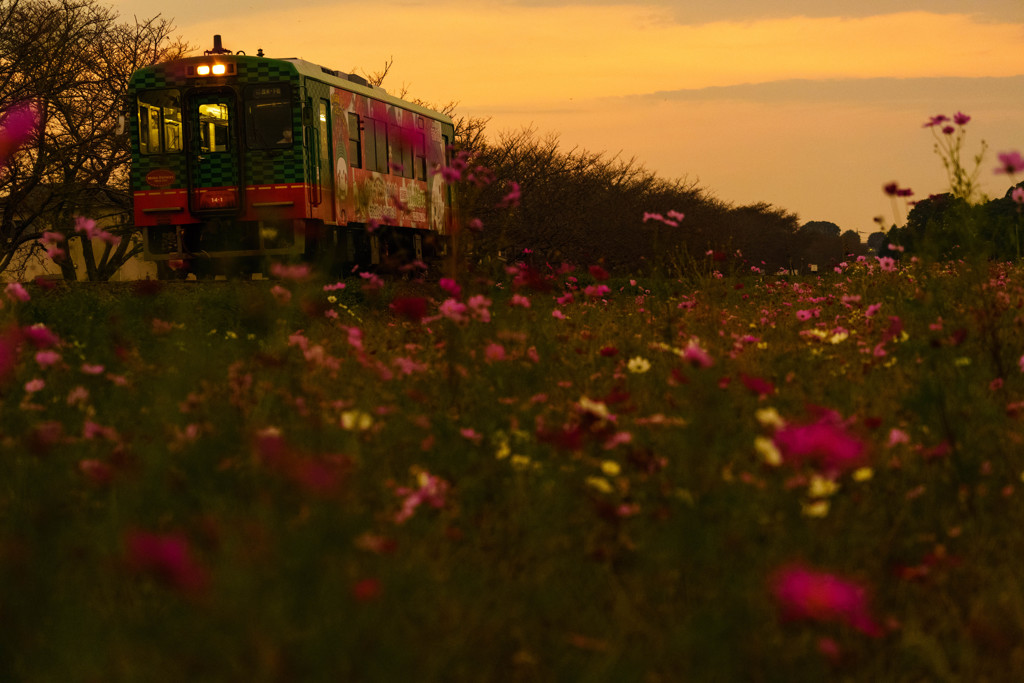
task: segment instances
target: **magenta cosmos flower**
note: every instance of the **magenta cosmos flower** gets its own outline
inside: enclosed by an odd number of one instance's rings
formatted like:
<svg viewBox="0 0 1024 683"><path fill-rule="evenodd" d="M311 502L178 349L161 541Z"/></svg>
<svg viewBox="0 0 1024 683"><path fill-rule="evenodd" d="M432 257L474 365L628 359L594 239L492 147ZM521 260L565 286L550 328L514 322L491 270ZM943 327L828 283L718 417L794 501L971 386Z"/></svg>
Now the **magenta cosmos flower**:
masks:
<svg viewBox="0 0 1024 683"><path fill-rule="evenodd" d="M867 589L858 583L830 573L813 570L797 563L780 569L772 578L771 589L775 600L781 609L784 618L788 620L806 620L844 623L869 636L876 637L882 635L882 630L873 617L870 610Z"/></svg>
<svg viewBox="0 0 1024 683"><path fill-rule="evenodd" d="M833 418L827 416L815 423L787 425L774 434L774 442L782 454L785 462L796 465L809 461L828 472L839 472L849 470L862 465L865 455L865 445L854 436L848 433L844 427Z"/></svg>

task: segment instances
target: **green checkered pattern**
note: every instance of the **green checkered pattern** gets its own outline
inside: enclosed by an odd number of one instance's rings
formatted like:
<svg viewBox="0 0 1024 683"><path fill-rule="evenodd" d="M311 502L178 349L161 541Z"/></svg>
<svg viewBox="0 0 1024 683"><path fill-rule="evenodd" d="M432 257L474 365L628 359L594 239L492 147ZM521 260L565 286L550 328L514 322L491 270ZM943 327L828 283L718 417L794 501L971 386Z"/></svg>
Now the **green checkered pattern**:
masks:
<svg viewBox="0 0 1024 683"><path fill-rule="evenodd" d="M195 173L202 187L232 186L238 184L237 173L237 167L233 153L209 153L202 155L202 159L195 162Z"/></svg>
<svg viewBox="0 0 1024 683"><path fill-rule="evenodd" d="M176 88L181 91L183 104L191 87L202 86L207 79L185 77L187 64L206 61L200 58L191 58L183 61L146 67L133 74L129 84L129 133L132 149L132 189L136 191L151 189L145 182L146 173L157 168L173 170L176 180L168 189L185 188L187 176L186 153L162 155L140 155L138 112L134 104L138 92L142 90ZM271 150L244 150L243 178L237 179L232 167L234 154L204 154L202 177L205 185L259 185L300 183L306 181L302 145L297 145L291 149ZM237 75L227 77L227 82L238 92L241 111L237 111L235 125L242 126L245 106L241 99L246 85L257 83L289 83L294 104L292 126L294 140L302 140L300 96L300 76L292 64L284 61L248 56L232 57L237 69ZM245 145L245 130L239 130L241 142ZM225 82L219 78L208 82Z"/></svg>

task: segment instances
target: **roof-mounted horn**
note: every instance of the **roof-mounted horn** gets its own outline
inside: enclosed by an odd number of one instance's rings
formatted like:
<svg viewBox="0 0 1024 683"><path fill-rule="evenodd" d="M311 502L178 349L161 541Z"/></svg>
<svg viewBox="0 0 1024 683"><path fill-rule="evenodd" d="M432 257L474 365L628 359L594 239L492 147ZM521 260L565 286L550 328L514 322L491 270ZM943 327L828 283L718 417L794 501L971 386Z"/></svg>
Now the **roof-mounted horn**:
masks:
<svg viewBox="0 0 1024 683"><path fill-rule="evenodd" d="M204 51L205 56L206 55L232 54L232 51L223 48L221 35L215 33L214 38L214 44L211 50Z"/></svg>

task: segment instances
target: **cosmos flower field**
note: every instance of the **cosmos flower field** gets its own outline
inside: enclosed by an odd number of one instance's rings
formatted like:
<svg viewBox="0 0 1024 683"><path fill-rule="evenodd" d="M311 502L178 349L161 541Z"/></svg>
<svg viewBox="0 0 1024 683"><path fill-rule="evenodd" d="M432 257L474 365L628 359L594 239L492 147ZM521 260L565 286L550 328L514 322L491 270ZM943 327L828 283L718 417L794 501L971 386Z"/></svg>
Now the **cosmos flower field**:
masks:
<svg viewBox="0 0 1024 683"><path fill-rule="evenodd" d="M1024 275L1015 267L994 263L933 265L868 258L813 277L707 272L691 278L610 279L603 269L511 266L497 275L426 283L383 282L371 274L336 284L297 268L281 268L272 282L95 287L10 285L0 314L0 623L0 679L32 681L356 681L1009 680L1024 667L1024 446Z"/></svg>

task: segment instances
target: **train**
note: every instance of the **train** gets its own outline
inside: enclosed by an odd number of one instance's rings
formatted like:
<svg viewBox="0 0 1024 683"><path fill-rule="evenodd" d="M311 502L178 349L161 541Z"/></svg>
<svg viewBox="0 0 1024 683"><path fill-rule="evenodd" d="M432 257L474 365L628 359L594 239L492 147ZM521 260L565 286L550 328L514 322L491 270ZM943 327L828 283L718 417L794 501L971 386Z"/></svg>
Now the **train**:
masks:
<svg viewBox="0 0 1024 683"><path fill-rule="evenodd" d="M360 76L323 67L298 58L267 58L261 49L253 56L225 49L220 35L215 35L213 49L197 55L140 68L129 79L126 129L132 145L130 174L134 225L142 236L145 260L154 261L160 278L265 272L272 261L306 260L322 264L333 270L384 266L391 261L421 262L442 256L457 225L457 201L449 174L456 128L450 116L393 96Z"/></svg>

